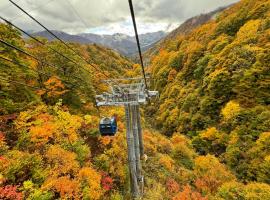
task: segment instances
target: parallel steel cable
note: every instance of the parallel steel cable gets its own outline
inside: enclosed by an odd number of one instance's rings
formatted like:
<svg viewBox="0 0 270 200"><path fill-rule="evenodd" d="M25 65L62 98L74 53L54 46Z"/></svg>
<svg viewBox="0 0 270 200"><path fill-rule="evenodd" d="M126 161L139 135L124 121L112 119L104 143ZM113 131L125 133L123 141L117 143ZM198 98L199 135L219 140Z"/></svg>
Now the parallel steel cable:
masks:
<svg viewBox="0 0 270 200"><path fill-rule="evenodd" d="M2 79L4 78L0 77L0 80L5 81L9 83L14 83L22 85L33 89L40 89L40 88L33 86L27 85L23 83L17 81Z"/></svg>
<svg viewBox="0 0 270 200"><path fill-rule="evenodd" d="M75 50L69 45L56 35L32 16L26 11L17 4L11 0L9 0L11 3L23 12L38 24L53 36L63 44L70 50L72 51L84 61L93 68L97 71L101 72L103 75L109 79L111 78L101 70L96 67L92 64L85 58L82 56ZM120 91L120 92L124 94L124 93L121 88L120 88L118 83L112 80L112 81L115 85L119 87ZM93 75L92 72L90 72L87 70L90 75Z"/></svg>
<svg viewBox="0 0 270 200"><path fill-rule="evenodd" d="M49 78L53 76L53 74L44 72L45 71L37 70L36 68L36 70L29 67L20 63L16 62L13 60L0 56L0 60L1 59L14 64L28 69L40 74L41 74L48 77ZM60 78L59 78L63 83L68 84L69 84L68 82ZM77 85L75 85L71 84L73 87Z"/></svg>
<svg viewBox="0 0 270 200"><path fill-rule="evenodd" d="M14 61L10 59L0 56L0 60L1 59L14 64L25 68L29 68L28 69L40 74L41 74L47 77L48 78L52 77L54 75L50 73L47 73L43 71L32 69L31 68L20 63ZM69 84L68 82L60 78L59 78L63 83L68 84ZM70 84L74 87L76 85Z"/></svg>
<svg viewBox="0 0 270 200"><path fill-rule="evenodd" d="M25 68L29 68L28 69L43 75L48 77L48 78L53 76L53 74L44 72L39 70L32 69L29 67L20 63L16 62L13 60L0 56L0 59L4 60L8 62L12 63ZM68 85L69 84L74 87L74 86L78 86L77 85L71 84L68 82L60 78L59 78L62 82Z"/></svg>
<svg viewBox="0 0 270 200"><path fill-rule="evenodd" d="M80 54L71 46L65 42L51 31L36 19L21 7L13 1L11 0L9 0L11 3L23 12L34 21L43 28L49 33L63 44L69 49L72 51L83 60L93 68L97 71L101 72L105 77L110 78L109 76L99 69L92 64L85 58ZM89 73L91 73L90 71Z"/></svg>
<svg viewBox="0 0 270 200"><path fill-rule="evenodd" d="M12 26L20 31L40 44L45 46L46 44L46 43L42 41L35 37L23 30L19 27L14 24L6 19L0 16L0 20L1 19L7 23L8 24ZM49 46L47 47L54 52L59 55L76 65L78 64L77 62L72 59L71 59L65 55L61 53L53 48ZM83 69L87 71L88 72L86 69L82 68Z"/></svg>
<svg viewBox="0 0 270 200"><path fill-rule="evenodd" d="M38 10L43 7L56 0L50 0L48 1L43 4L32 9L31 9L30 13L31 12ZM23 16L23 14L19 14L21 15L18 15L13 18L12 17L12 21L14 21L18 19L19 17ZM19 2L18 0L17 3ZM10 6L12 6L11 4Z"/></svg>
<svg viewBox="0 0 270 200"><path fill-rule="evenodd" d="M65 1L68 3L75 14L76 16L77 14L77 16L82 23L82 25L83 23L85 27L88 28L89 28L88 24L86 22L81 16L76 9L72 4L70 1L70 0Z"/></svg>
<svg viewBox="0 0 270 200"><path fill-rule="evenodd" d="M46 62L44 62L39 59L35 56L15 46L6 42L0 38L0 43L2 43L9 47L14 49L34 59L39 62L51 67L58 69L57 67L50 64ZM80 81L84 81L80 78L75 76L71 76L71 77L79 79ZM59 79L62 81L68 83L62 79ZM70 85L74 86L76 85L72 84Z"/></svg>
<svg viewBox="0 0 270 200"><path fill-rule="evenodd" d="M42 71L38 70L31 69L31 68L20 63L14 61L10 59L0 56L0 59L4 60L11 63L15 64L22 67L27 68L36 72L44 75L48 77L52 76Z"/></svg>
<svg viewBox="0 0 270 200"><path fill-rule="evenodd" d="M39 70L31 69L31 68L20 63L14 61L10 59L0 56L0 59L4 60L8 62L12 63L25 68L29 68L28 69L41 74L48 77L48 78L52 76L53 76L53 74L49 74L45 72ZM75 85L76 87L76 85L68 83L68 82L60 78L59 78L63 83L68 84L69 84L74 87ZM21 84L20 82L16 82L15 80L16 83ZM23 84L23 85L28 86L28 85ZM39 89L41 88L37 88L35 89ZM2 79L4 80L3 77Z"/></svg>
<svg viewBox="0 0 270 200"><path fill-rule="evenodd" d="M15 49L16 50L32 58L39 61L39 59L35 56L17 47L11 44L6 42L0 38L0 42L11 48Z"/></svg>
<svg viewBox="0 0 270 200"><path fill-rule="evenodd" d="M1 19L7 23L8 24L12 26L20 31L37 42L45 47L46 43L33 36L22 29L6 19L0 16L0 20ZM79 64L74 60L61 53L53 48L49 46L47 46L48 48L54 52L59 55L76 65ZM86 83L87 84L85 81L78 77L73 75L73 77L77 79ZM82 67L81 69L88 73L89 73L89 71ZM91 76L93 75L91 74L90 74Z"/></svg>
<svg viewBox="0 0 270 200"><path fill-rule="evenodd" d="M140 44L137 28L135 16L134 10L132 2L132 0L129 0L129 3L131 15L133 23L135 33L137 44L138 49L139 53L140 59L142 70L143 75L146 88L147 92L148 90L148 89L146 77L144 66L143 60L142 53L141 49Z"/></svg>

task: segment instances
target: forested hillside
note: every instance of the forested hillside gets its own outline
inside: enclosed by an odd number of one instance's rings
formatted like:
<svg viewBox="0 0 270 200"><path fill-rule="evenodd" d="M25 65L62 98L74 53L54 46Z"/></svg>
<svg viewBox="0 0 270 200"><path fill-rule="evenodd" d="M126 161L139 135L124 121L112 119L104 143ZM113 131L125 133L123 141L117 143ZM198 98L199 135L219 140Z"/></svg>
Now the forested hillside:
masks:
<svg viewBox="0 0 270 200"><path fill-rule="evenodd" d="M75 42L81 44L96 44L101 45L105 47L108 47L128 57L133 56L137 53L135 36L130 36L125 34L117 33L116 33L112 35L101 35L90 33L83 33L75 35L73 35L60 31L53 31L53 33L63 40L67 42ZM166 33L162 31L158 31L160 32L153 32L139 35L141 44L143 48L144 51L150 48L154 43L158 41L162 38L166 36ZM50 33L46 31L40 31L42 32L37 32L33 34L35 36L39 36L45 38L46 38L50 41L52 41L56 39L50 35Z"/></svg>
<svg viewBox="0 0 270 200"><path fill-rule="evenodd" d="M223 12L214 20L196 29L188 35L179 35L177 40L167 42L157 56L153 58L149 71L152 73L154 88L160 91L159 107L153 106L147 109L151 117L156 116L152 121L163 134L170 136L176 133L181 133L191 138L192 145L199 155L215 155L221 162L225 164L238 179L242 183L258 182L268 184L270 183L269 169L270 115L270 53L269 49L270 29L270 0L242 0L242 1ZM233 195L225 199L246 199L240 195L239 186L229 184L221 187L224 196ZM269 190L268 197L257 199L269 199Z"/></svg>
<svg viewBox="0 0 270 200"><path fill-rule="evenodd" d="M160 93L160 98L150 102L141 109L144 146L146 155L142 161L144 178L144 191L143 200L270 200L270 194L270 65L270 4L269 0L244 0L224 11L213 20L185 35L178 35L177 39L166 41L157 55L152 58L151 64L147 69L152 76L151 89L157 89ZM23 39L22 35L9 25L0 23L0 199L9 200L53 200L58 199L121 200L132 199L130 193L124 109L119 107L96 107L94 98L96 94L104 91L108 88L100 81L109 77L134 77L141 74L140 67L113 51L96 45L81 45L74 43L68 43L74 51L59 42L39 38L45 45L29 39ZM113 137L101 137L98 128L100 117L116 115L118 119L118 133ZM64 57L54 51L60 52Z"/></svg>
<svg viewBox="0 0 270 200"><path fill-rule="evenodd" d="M106 76L117 77L121 74L125 73L126 70L131 69L132 63L117 53L109 49L95 45L87 45L71 44L75 51L70 50L64 45L59 42L52 42L42 45L33 40L24 41L17 31L6 25L0 23L0 34L2 40L33 55L32 57L10 47L5 44L1 43L1 56L0 60L1 66L1 87L0 114L8 114L18 110L23 110L28 103L38 102L42 101L51 105L56 103L59 98L63 99L63 102L72 108L84 110L83 107L87 107L88 102L94 103L94 96L96 91L100 91L104 86L99 82L103 79L109 78ZM77 52L84 56L87 61L93 65L88 64L78 56L75 52ZM41 41L46 43L45 39L40 38ZM26 84L33 88L32 89L24 85ZM94 69L98 67L99 71Z"/></svg>
<svg viewBox="0 0 270 200"><path fill-rule="evenodd" d="M159 51L164 47L162 46L166 46L166 43L172 40L176 40L177 39L179 35L186 35L193 31L196 28L206 23L212 19L214 19L216 15L217 15L230 6L228 6L226 7L218 8L218 9L208 13L198 15L187 20L183 23L177 28L168 34L168 35L157 42L150 48L144 52L144 61L148 64L150 59L159 53Z"/></svg>
<svg viewBox="0 0 270 200"><path fill-rule="evenodd" d="M126 157L124 151L119 155L121 159L116 159L118 164L110 166L115 160L107 155L118 155L119 149L125 149L125 142L123 132L123 124L119 123L119 136L113 139L107 138L101 139L98 132L99 115L118 114L119 119L123 118L121 111L113 110L98 110L95 106L95 96L97 92L105 91L106 87L100 81L109 77L118 77L131 69L133 64L114 51L94 45L67 44L75 50L69 49L59 42L48 42L44 39L39 38L45 45L40 44L33 40L23 40L22 35L10 26L5 24L0 24L1 53L0 58L0 116L0 199L43 199L102 199L117 195L121 188L127 187L126 172ZM76 52L84 57L91 66L74 53Z"/></svg>

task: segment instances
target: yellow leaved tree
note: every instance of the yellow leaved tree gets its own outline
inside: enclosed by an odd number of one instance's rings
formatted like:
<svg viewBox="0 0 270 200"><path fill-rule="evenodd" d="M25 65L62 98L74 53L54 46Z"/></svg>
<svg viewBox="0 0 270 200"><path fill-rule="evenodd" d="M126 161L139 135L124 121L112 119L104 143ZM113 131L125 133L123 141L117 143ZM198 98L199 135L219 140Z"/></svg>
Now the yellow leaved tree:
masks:
<svg viewBox="0 0 270 200"><path fill-rule="evenodd" d="M222 110L221 112L225 120L229 120L238 115L241 110L241 108L239 104L237 102L233 101L229 101L226 105Z"/></svg>

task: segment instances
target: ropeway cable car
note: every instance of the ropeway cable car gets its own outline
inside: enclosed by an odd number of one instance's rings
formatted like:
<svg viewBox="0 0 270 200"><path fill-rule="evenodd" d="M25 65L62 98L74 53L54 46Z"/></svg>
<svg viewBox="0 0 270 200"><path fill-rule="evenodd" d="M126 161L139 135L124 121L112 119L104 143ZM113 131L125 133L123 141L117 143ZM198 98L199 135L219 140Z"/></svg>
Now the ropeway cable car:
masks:
<svg viewBox="0 0 270 200"><path fill-rule="evenodd" d="M106 117L105 117L100 120L99 129L102 136L114 136L116 134L117 130L117 122L116 117L110 117L112 118Z"/></svg>

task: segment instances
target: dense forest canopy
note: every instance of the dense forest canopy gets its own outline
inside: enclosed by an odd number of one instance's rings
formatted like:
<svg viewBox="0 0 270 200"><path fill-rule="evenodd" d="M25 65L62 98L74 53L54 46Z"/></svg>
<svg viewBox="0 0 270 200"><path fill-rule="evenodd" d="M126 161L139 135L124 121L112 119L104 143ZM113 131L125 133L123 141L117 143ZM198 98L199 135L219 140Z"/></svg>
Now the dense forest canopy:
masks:
<svg viewBox="0 0 270 200"><path fill-rule="evenodd" d="M145 105L141 110L144 130L143 134L145 153L148 158L143 163L143 170L145 178L145 187L143 199L154 200L168 199L179 200L268 200L270 196L270 45L270 0L241 0L240 2L225 10L209 22L184 35L179 34L177 39L166 40L158 54L151 58L151 64L146 69L152 75L151 88L160 91L160 98ZM125 113L123 108L115 107L95 107L95 94L106 91L107 87L100 81L108 77L134 77L140 75L140 67L114 51L97 45L83 45L68 43L87 60L87 63L58 41L50 42L43 38L39 38L45 45L38 44L35 40L23 38L21 34L9 25L1 23L0 28L0 39L6 43L0 42L0 199L11 200L19 199L40 200L68 199L111 200L130 199L129 173L127 164L125 126ZM113 137L101 137L98 130L99 117L116 115L118 119L118 133ZM55 50L67 56L69 60L55 53ZM11 47L11 45L25 51L28 55Z"/></svg>
<svg viewBox="0 0 270 200"><path fill-rule="evenodd" d="M226 10L214 20L198 28L188 35L179 36L176 41L168 41L158 55L153 58L150 71L154 79L153 84L161 93L158 107L148 108L151 116L155 116L156 125L166 136L178 132L191 137L193 146L199 154L204 155L210 154L218 156L222 162L226 163L242 182L258 181L270 184L269 173L269 164L268 159L269 151L259 145L266 145L270 140L269 132L270 128L270 53L269 49L270 25L270 2L266 0L253 1L244 0Z"/></svg>
<svg viewBox="0 0 270 200"><path fill-rule="evenodd" d="M81 59L76 53L59 42L48 42L44 39L40 38L41 41L46 43L45 47L33 40L23 40L19 32L10 26L4 24L0 24L1 39L10 44L27 52L34 56L34 58L7 46L6 44L1 43L1 90L3 97L0 101L0 113L5 114L11 113L23 107L29 103L42 100L48 104L55 104L58 98L62 98L64 103L75 109L80 109L88 103L94 103L94 97L95 93L104 90L104 86L100 81L109 77L117 77L132 67L132 63L117 53L109 49L95 45L86 45L70 44L80 55L84 56L87 62ZM34 92L23 84L39 88L38 92ZM99 71L95 70L98 66ZM64 55L63 57L59 53Z"/></svg>

